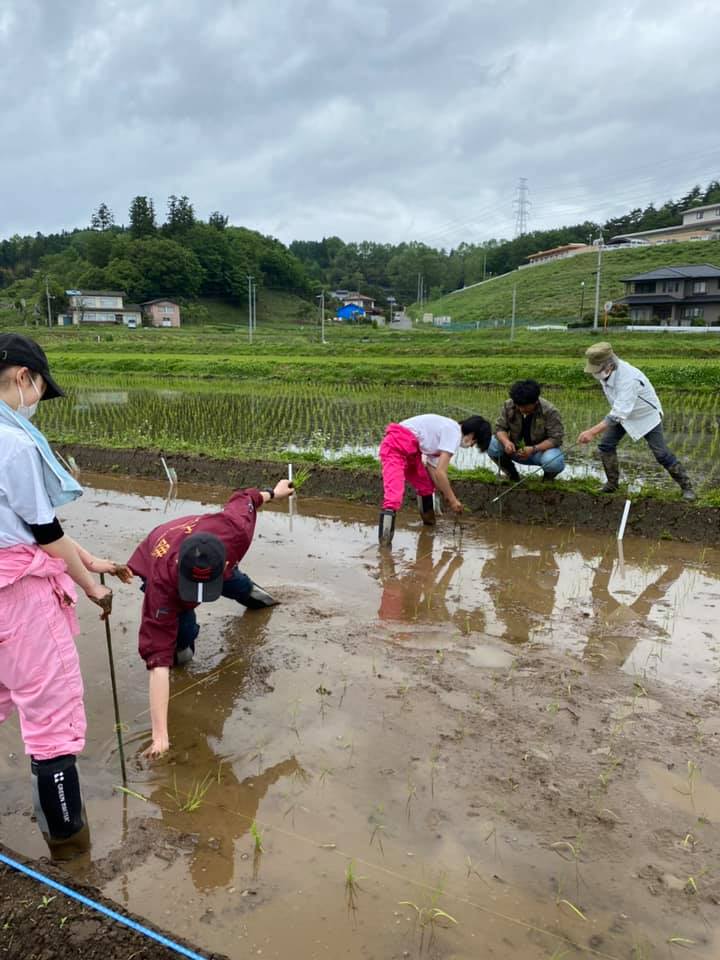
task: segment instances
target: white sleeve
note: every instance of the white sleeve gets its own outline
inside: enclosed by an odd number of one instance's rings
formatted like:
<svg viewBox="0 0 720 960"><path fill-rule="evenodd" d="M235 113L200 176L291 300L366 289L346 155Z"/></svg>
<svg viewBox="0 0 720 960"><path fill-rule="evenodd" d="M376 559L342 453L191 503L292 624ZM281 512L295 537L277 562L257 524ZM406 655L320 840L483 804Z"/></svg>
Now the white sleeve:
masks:
<svg viewBox="0 0 720 960"><path fill-rule="evenodd" d="M443 426L440 434L439 451L454 454L460 445L462 437L462 432L459 424L450 421L447 426Z"/></svg>
<svg viewBox="0 0 720 960"><path fill-rule="evenodd" d="M51 523L55 517L55 510L50 501L44 483L41 457L37 449L31 444L19 444L14 451L12 456L5 459L0 470L0 487L3 491L9 506L21 520L28 524L42 524Z"/></svg>
<svg viewBox="0 0 720 960"><path fill-rule="evenodd" d="M622 421L631 415L642 387L642 382L638 379L634 377L629 377L620 385L611 409L607 417L610 421Z"/></svg>

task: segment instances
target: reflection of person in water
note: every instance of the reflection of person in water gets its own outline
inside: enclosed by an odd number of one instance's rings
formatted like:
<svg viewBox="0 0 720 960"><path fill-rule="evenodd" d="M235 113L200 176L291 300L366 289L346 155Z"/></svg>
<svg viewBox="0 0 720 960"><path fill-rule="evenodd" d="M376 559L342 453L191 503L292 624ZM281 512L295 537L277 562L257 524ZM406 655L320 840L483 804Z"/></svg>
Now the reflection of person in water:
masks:
<svg viewBox="0 0 720 960"><path fill-rule="evenodd" d="M417 538L415 561L410 563L398 563L392 554L383 553L380 558L379 576L383 589L378 615L381 620L404 622L454 622L463 632L482 629L484 618L481 610L467 611L458 608L451 615L447 603L448 590L463 562L463 555L458 550L442 549L439 560L435 561L433 557L434 534L424 529Z"/></svg>
<svg viewBox="0 0 720 960"><path fill-rule="evenodd" d="M194 689L175 696L169 704L175 730L173 747L177 762L171 767L160 768L167 776L157 786L151 798L161 808L164 824L183 833L199 834L200 839L191 852L190 871L196 890L207 890L228 885L233 881L235 841L247 834L253 821L258 815L260 803L272 785L284 777L303 773L296 757L290 757L240 781L235 774L232 761L237 756L227 738L225 727L241 698L255 650L264 643L272 609L233 619L226 631L223 645L228 652L222 661L204 674L194 673L189 679ZM203 781L210 784L200 805L192 812L179 809L188 794ZM242 749L252 751L255 742L242 743ZM262 746L258 746L257 764L262 762ZM194 686L204 677L213 677L209 682ZM237 662L239 649L243 654L243 661Z"/></svg>
<svg viewBox="0 0 720 960"><path fill-rule="evenodd" d="M559 572L551 545L541 544L538 551L513 555L513 543L499 543L496 547L495 556L485 563L483 575L494 582L491 591L498 617L506 624L503 639L514 644L525 643L529 641L533 626L549 620L555 605L555 593Z"/></svg>
<svg viewBox="0 0 720 960"><path fill-rule="evenodd" d="M632 603L624 604L617 600L610 591L610 584L615 565L616 556L614 551L606 551L601 557L592 581L591 596L597 613L589 625L584 655L587 659L599 660L603 663L621 666L627 661L641 638L639 634L655 606L664 598L683 573L684 565L680 560L672 560L662 574L652 583L648 585Z"/></svg>

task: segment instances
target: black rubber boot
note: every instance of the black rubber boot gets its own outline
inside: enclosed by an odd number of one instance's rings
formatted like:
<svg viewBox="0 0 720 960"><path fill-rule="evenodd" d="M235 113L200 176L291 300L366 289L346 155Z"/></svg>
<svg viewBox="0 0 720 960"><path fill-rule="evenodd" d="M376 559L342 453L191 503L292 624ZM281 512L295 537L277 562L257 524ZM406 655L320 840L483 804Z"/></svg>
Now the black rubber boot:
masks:
<svg viewBox="0 0 720 960"><path fill-rule="evenodd" d="M380 511L378 530L379 542L381 546L390 546L392 543L395 527L396 512L391 509L384 509Z"/></svg>
<svg viewBox="0 0 720 960"><path fill-rule="evenodd" d="M693 489L690 479L681 463L677 462L672 467L667 468L669 474L681 488L683 499L687 501L696 501L696 495Z"/></svg>
<svg viewBox="0 0 720 960"><path fill-rule="evenodd" d="M251 591L239 601L248 609L262 609L274 606L280 603L255 583L254 582Z"/></svg>
<svg viewBox="0 0 720 960"><path fill-rule="evenodd" d="M517 482L521 479L514 463L510 457L504 453L498 457L498 462L501 469L512 482Z"/></svg>
<svg viewBox="0 0 720 960"><path fill-rule="evenodd" d="M436 524L436 516L434 506L434 497L431 493L430 495L418 495L417 500L418 510L422 520L425 525L432 526Z"/></svg>
<svg viewBox="0 0 720 960"><path fill-rule="evenodd" d="M70 860L90 849L90 833L80 791L79 776L74 755L64 755L50 760L31 760L31 769L33 780L33 801L38 824L54 860Z"/></svg>
<svg viewBox="0 0 720 960"><path fill-rule="evenodd" d="M618 490L619 482L619 464L616 452L601 452L600 456L607 479L605 485L601 488L600 492L604 494L614 493Z"/></svg>

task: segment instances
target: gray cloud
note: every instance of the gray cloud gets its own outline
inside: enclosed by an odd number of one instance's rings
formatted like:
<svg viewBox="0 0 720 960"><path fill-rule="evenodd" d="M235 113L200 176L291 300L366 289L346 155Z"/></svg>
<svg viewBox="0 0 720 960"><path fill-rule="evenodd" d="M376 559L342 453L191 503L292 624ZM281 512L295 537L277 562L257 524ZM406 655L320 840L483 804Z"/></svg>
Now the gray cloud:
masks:
<svg viewBox="0 0 720 960"><path fill-rule="evenodd" d="M87 223L92 208L105 199L122 222L133 194L151 194L161 210L169 193L188 193L201 217L218 207L237 222L289 239L338 234L347 239L421 239L441 245L513 234L513 196L519 176L530 179L532 227L610 216L638 203L660 200L716 175L720 164L715 115L720 29L713 2L656 0L503 0L448 0L443 6L429 0L212 0L6 0L0 10L0 137L4 159L0 233L45 231Z"/></svg>

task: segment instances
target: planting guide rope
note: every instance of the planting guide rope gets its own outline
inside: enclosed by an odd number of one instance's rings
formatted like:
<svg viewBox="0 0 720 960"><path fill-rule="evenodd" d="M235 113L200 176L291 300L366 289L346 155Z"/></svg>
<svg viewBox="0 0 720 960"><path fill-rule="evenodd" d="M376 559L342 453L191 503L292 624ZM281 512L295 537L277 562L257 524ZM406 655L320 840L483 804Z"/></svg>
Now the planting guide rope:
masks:
<svg viewBox="0 0 720 960"><path fill-rule="evenodd" d="M575 942L561 934L500 912L476 902L460 894L443 891L443 895L449 899L473 908L492 917L554 939L573 947L578 947ZM350 860L402 883L407 884L425 892L437 893L437 887L402 875L378 863L354 856L335 847L330 852L339 856L346 860ZM269 821L249 816L204 799L203 803L218 810L224 815L230 813L249 823L255 822L279 834L317 848L323 846L320 842L310 837L274 824ZM245 660L245 657L239 657L210 674L191 684L171 696L171 700L218 676L222 672ZM622 958L588 946L579 947L588 955L606 960L622 960ZM137 713L136 720L148 714L150 709ZM160 803L156 803L158 809L167 811ZM149 798L142 797L147 803Z"/></svg>
<svg viewBox="0 0 720 960"><path fill-rule="evenodd" d="M154 940L173 952L194 960L207 960L207 958L183 946L121 914L36 871L0 853L0 862L13 869L69 897L148 938Z"/></svg>

